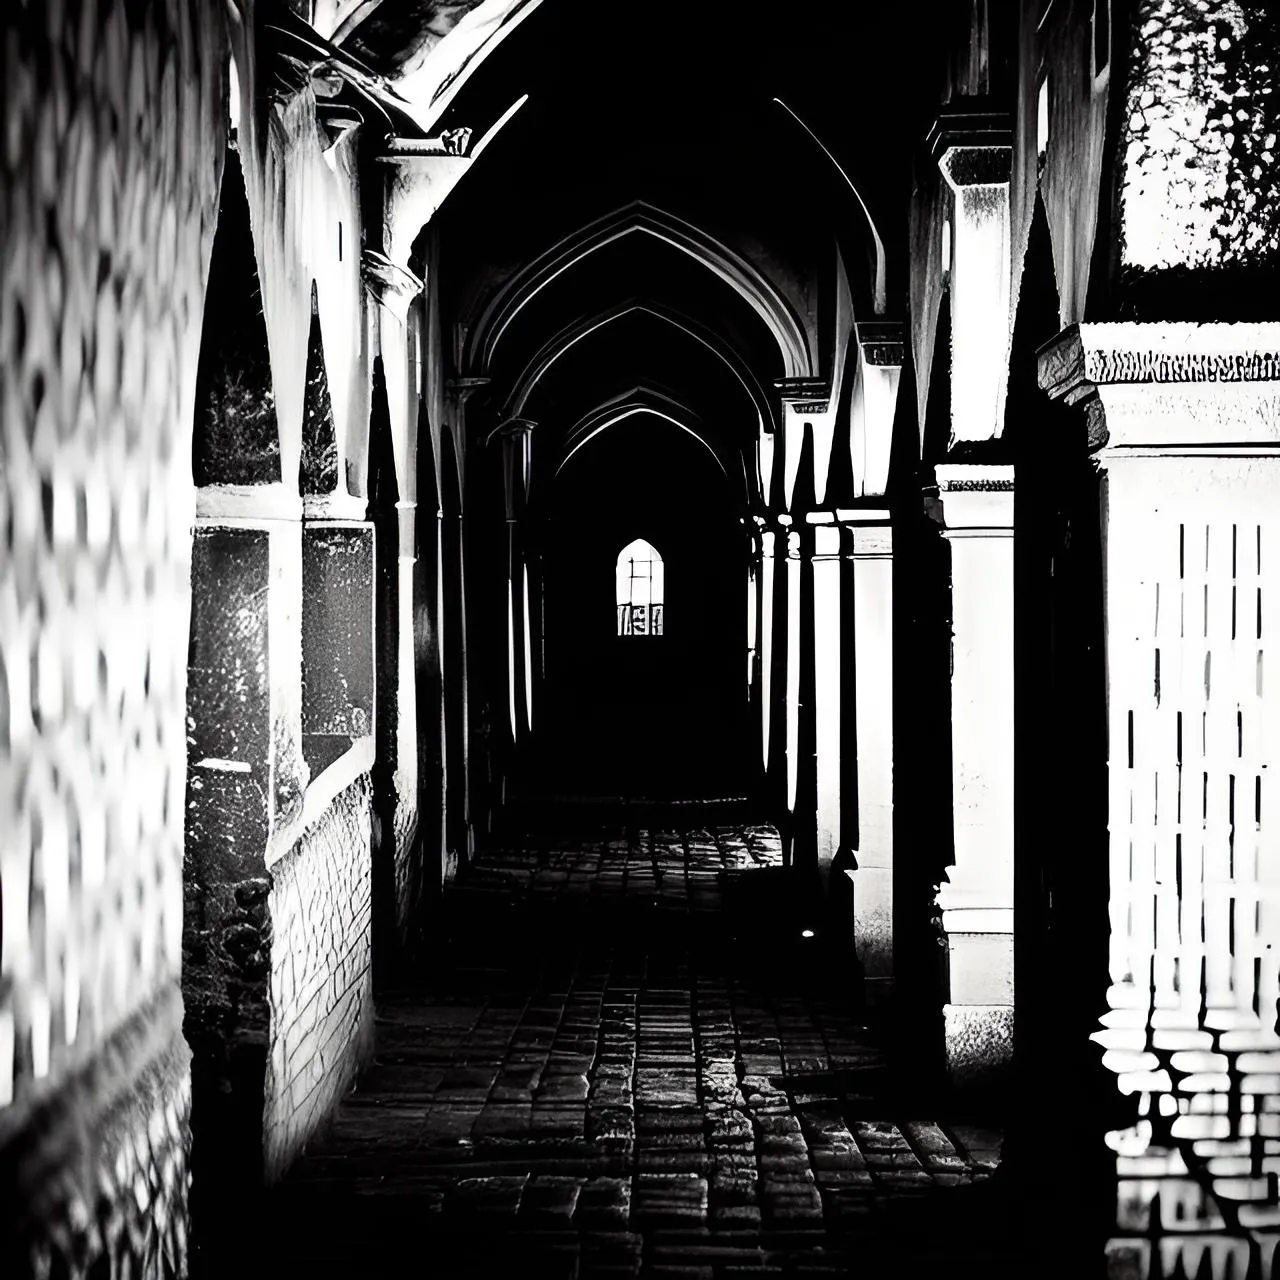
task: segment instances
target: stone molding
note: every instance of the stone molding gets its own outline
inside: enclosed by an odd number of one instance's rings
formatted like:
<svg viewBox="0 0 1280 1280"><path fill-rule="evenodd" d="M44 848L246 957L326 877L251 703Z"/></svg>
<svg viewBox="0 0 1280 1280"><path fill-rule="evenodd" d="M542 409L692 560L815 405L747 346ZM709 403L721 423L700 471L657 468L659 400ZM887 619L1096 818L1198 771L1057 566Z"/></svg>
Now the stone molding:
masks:
<svg viewBox="0 0 1280 1280"><path fill-rule="evenodd" d="M937 162L944 179L953 190L960 187L1000 185L1007 184L1011 177L1013 138L1013 122L1010 113L966 108L962 100L956 106L940 113L927 135L926 143Z"/></svg>
<svg viewBox="0 0 1280 1280"><path fill-rule="evenodd" d="M1280 451L1280 323L1151 323L1121 322L1074 324L1039 351L1038 384L1050 397L1077 408L1085 417L1090 451L1104 447L1174 455L1223 452Z"/></svg>
<svg viewBox="0 0 1280 1280"><path fill-rule="evenodd" d="M375 764L375 737L371 734L352 740L350 748L309 781L304 795L302 808L287 821L274 830L265 857L265 866L269 869L293 849L308 831L325 813L338 796L362 776L369 774Z"/></svg>
<svg viewBox="0 0 1280 1280"><path fill-rule="evenodd" d="M784 377L773 381L783 404L791 407L796 414L801 416L827 413L829 408L830 386L827 380L819 377Z"/></svg>
<svg viewBox="0 0 1280 1280"><path fill-rule="evenodd" d="M422 138L394 135L385 139L384 150L373 158L379 162L395 163L404 158L427 156L442 156L461 157L466 155L473 131L469 126L443 130L438 136Z"/></svg>
<svg viewBox="0 0 1280 1280"><path fill-rule="evenodd" d="M367 248L362 254L361 273L364 286L373 299L393 314L402 324L406 321L409 308L424 289L426 283L418 275L394 262L384 254Z"/></svg>
<svg viewBox="0 0 1280 1280"><path fill-rule="evenodd" d="M893 528L889 525L854 525L847 525L850 546L849 558L855 560L893 559Z"/></svg>
<svg viewBox="0 0 1280 1280"><path fill-rule="evenodd" d="M855 322L854 330L860 351L861 359L868 365L877 366L900 367L905 359L904 327L901 322L892 321Z"/></svg>
<svg viewBox="0 0 1280 1280"><path fill-rule="evenodd" d="M202 486L196 489L196 516L198 523L259 524L281 521L300 521L304 513L303 502L296 489L278 481L259 485L237 485L225 484Z"/></svg>
<svg viewBox="0 0 1280 1280"><path fill-rule="evenodd" d="M941 526L945 537L1011 537L1013 533L1014 505L1014 469L1013 465L941 464L935 468L936 490L926 490L925 499L927 513Z"/></svg>

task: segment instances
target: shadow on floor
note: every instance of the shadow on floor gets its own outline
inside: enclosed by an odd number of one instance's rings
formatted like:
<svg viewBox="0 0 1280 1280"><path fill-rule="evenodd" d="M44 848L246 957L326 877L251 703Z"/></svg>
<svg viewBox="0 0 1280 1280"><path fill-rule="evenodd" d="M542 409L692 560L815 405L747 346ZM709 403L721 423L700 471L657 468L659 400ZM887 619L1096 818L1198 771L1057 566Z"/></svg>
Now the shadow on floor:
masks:
<svg viewBox="0 0 1280 1280"><path fill-rule="evenodd" d="M269 1204L276 1264L306 1275L400 1276L407 1265L433 1276L1027 1275L998 1164L1000 1132L921 1110L887 1065L876 1026L848 999L848 976L834 971L820 938L804 938L802 907L772 828L732 824L710 828L605 827L552 838L545 829L488 851L446 895L428 964L415 984L380 1001L376 1062Z"/></svg>

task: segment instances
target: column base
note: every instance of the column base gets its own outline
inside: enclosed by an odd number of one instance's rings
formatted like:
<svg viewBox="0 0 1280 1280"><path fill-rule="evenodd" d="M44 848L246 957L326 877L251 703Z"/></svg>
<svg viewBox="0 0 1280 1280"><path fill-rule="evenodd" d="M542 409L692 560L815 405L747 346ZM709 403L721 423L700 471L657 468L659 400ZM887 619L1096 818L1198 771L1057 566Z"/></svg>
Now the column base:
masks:
<svg viewBox="0 0 1280 1280"><path fill-rule="evenodd" d="M943 1008L948 1077L957 1090L989 1089L1007 1084L1012 1069L1014 1009L1012 1005L968 1005L946 1004Z"/></svg>

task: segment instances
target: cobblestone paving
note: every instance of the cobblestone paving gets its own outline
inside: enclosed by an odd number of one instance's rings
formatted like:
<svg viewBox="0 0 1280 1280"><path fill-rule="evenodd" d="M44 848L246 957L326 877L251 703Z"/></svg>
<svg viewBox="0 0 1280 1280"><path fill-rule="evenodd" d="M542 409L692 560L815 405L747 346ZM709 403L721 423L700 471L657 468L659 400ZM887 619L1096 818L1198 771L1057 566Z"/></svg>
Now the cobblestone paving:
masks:
<svg viewBox="0 0 1280 1280"><path fill-rule="evenodd" d="M816 940L805 939L772 828L736 827L682 832L651 831L487 853L449 893L430 987L380 1002L376 1062L278 1194L279 1238L298 1274L401 1275L406 1258L427 1275L697 1276L853 1274L876 1262L875 1275L998 1275L1009 1258L1000 1179L986 1181L998 1161L999 1134L915 1114L898 1100L873 1036L831 980Z"/></svg>

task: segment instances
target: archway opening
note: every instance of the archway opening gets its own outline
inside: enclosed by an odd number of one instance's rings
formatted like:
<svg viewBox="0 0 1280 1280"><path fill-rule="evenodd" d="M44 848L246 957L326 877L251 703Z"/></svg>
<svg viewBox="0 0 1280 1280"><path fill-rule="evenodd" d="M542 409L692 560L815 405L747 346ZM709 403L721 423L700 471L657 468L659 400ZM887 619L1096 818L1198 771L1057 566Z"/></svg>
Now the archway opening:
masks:
<svg viewBox="0 0 1280 1280"><path fill-rule="evenodd" d="M687 432L655 413L639 412L603 431L575 453L553 482L541 526L546 697L534 740L541 785L548 793L636 799L693 799L745 794L746 691L740 656L746 645L746 609L739 587L746 569L732 490L710 452Z"/></svg>

